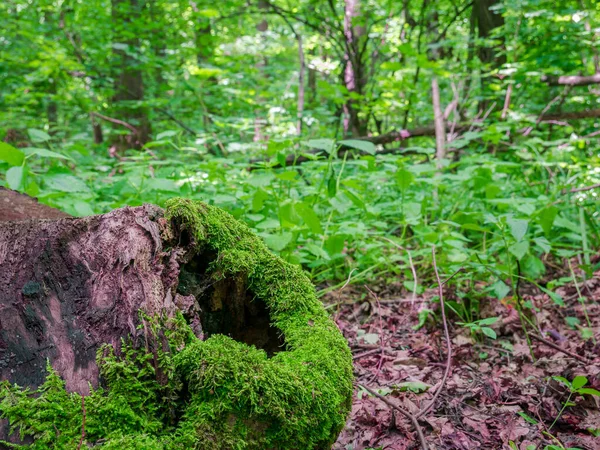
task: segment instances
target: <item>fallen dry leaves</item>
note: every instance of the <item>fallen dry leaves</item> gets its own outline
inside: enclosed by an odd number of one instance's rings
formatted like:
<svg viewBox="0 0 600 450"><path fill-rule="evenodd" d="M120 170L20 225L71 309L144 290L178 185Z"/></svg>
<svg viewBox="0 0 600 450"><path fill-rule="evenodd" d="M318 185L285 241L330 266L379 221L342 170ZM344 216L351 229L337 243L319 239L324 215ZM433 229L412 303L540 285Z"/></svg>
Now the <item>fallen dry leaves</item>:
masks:
<svg viewBox="0 0 600 450"><path fill-rule="evenodd" d="M539 311L535 317L544 339L575 355L583 356L590 363L585 363L538 340L532 340L533 360L515 310L509 303L492 300L482 313L483 317L501 317L492 327L498 336L496 340L472 335L464 328L451 323L450 332L454 354L450 374L433 408L418 421L430 449L543 449L551 445L588 450L600 450L600 398L587 395L572 397L573 406L566 408L554 426L550 428L567 398L569 390L551 377L560 376L570 380L581 374L588 379L587 387L600 390L600 345L582 339L578 330L569 327L563 318L568 315L583 318L581 307L569 286L564 286L561 293L567 302L566 308L558 309L547 296L534 292L523 294L524 300L532 302ZM442 323L430 323L417 330L419 308L439 309L439 305L429 303L435 290L428 291L412 305L411 294L398 295L382 290L372 295L358 287L348 287L335 315L338 325L348 340L354 355L356 382L376 390L399 407L414 414L428 405L441 382L445 368L446 348ZM339 450L385 449L394 450L422 448L415 429L407 418L364 390L357 388L351 414L347 424L333 448ZM600 341L600 273L589 283L587 297L596 300L588 302L587 309L596 339ZM337 292L330 300L339 304L341 296Z"/></svg>

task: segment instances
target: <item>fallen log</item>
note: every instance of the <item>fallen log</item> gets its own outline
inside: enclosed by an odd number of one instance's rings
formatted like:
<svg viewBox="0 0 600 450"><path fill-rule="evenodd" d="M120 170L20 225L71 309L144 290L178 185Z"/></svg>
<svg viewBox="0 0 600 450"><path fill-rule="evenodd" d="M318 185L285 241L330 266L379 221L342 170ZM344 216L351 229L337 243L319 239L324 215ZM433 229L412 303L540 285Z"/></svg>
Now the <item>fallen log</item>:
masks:
<svg viewBox="0 0 600 450"><path fill-rule="evenodd" d="M122 208L103 215L80 218L39 219L0 222L0 380L0 412L4 418L0 439L13 443L36 441L39 448L76 448L92 446L130 449L329 448L344 425L352 399L352 362L347 343L315 295L314 288L302 270L275 257L249 229L218 208L198 202L178 199L169 202L165 210L151 205Z"/></svg>
<svg viewBox="0 0 600 450"><path fill-rule="evenodd" d="M69 215L59 210L40 203L36 199L19 192L0 187L0 222L33 219L56 219L69 217Z"/></svg>
<svg viewBox="0 0 600 450"><path fill-rule="evenodd" d="M564 76L550 76L544 75L541 77L542 81L546 83L550 86L558 86L562 85L573 86L586 86L594 84L600 84L600 74L593 74L595 75L587 76L574 75Z"/></svg>
<svg viewBox="0 0 600 450"><path fill-rule="evenodd" d="M427 126L425 127L420 127L410 130L396 130L377 136L365 136L354 139L370 142L376 145L384 145L417 137L433 137L435 134L435 126ZM558 120L578 120L592 118L600 118L600 109L593 109L584 111L564 112L545 114L539 118L539 122ZM298 165L310 160L328 155L327 151L320 149L308 149L299 155L295 154L286 155L285 166L291 166ZM374 155L396 154L400 154L404 153L409 154L415 153L401 147L390 149L383 148L376 151ZM363 155L367 153L341 145L337 152L338 158L343 158L346 153ZM453 132L461 132L482 124L476 122L474 123L467 123L455 124L453 128ZM261 163L268 163L267 159L255 159L250 161L251 165L249 170L255 170L261 168ZM268 167L273 168L283 167L280 163Z"/></svg>

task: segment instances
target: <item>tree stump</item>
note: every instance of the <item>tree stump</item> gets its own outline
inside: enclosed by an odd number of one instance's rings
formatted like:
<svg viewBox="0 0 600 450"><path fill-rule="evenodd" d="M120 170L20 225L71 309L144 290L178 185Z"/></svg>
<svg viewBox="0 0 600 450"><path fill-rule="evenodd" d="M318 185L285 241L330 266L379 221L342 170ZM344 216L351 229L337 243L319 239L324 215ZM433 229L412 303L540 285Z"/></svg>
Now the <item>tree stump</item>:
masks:
<svg viewBox="0 0 600 450"><path fill-rule="evenodd" d="M274 256L250 230L223 211L203 203L177 199L168 203L166 210L150 205L122 208L106 214L81 218L60 217L58 211L31 202L35 219L0 221L0 379L0 411L5 419L0 438L10 442L29 442L33 448L78 448L82 445L109 448L203 449L248 448L328 448L335 441L349 411L352 389L352 368L350 352L344 338L324 310L304 272ZM10 195L14 204L14 194L2 191L0 197Z"/></svg>

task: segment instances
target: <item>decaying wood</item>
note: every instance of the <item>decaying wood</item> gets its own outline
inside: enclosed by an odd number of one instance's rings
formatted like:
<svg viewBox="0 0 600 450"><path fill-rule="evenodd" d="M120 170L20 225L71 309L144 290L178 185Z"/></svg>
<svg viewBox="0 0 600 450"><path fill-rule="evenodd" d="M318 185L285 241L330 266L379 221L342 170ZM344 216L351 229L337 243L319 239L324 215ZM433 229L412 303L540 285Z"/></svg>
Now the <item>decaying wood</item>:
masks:
<svg viewBox="0 0 600 450"><path fill-rule="evenodd" d="M161 312L172 314L177 310L175 299L178 274L177 253L165 252L161 236L162 209L148 205L139 208L123 208L104 215L81 218L4 222L0 224L0 350L0 379L32 387L38 386L45 380L47 359L64 379L68 390L86 394L90 386L98 385L98 371L95 361L97 348L104 342L120 347L120 338L140 336L138 310L151 314Z"/></svg>
<svg viewBox="0 0 600 450"><path fill-rule="evenodd" d="M151 205L118 209L106 214L81 218L71 218L24 195L2 189L0 196L2 219L0 223L0 379L26 387L37 388L46 378L47 360L64 380L68 391L86 394L99 384L96 354L102 344L111 344L119 351L123 338L135 345L148 345L153 338L140 313L174 316L179 310L186 317L195 333L202 338L215 334L224 334L272 353L279 351L282 344L279 331L270 325L269 314L264 302L256 300L247 290L247 280L240 276L215 280L205 272L216 255L210 252L199 253L191 246L185 232L167 221L161 208ZM0 423L0 436L6 431Z"/></svg>
<svg viewBox="0 0 600 450"><path fill-rule="evenodd" d="M59 210L40 203L35 198L1 187L0 188L0 222L24 220L29 219L56 219L69 217L69 215Z"/></svg>

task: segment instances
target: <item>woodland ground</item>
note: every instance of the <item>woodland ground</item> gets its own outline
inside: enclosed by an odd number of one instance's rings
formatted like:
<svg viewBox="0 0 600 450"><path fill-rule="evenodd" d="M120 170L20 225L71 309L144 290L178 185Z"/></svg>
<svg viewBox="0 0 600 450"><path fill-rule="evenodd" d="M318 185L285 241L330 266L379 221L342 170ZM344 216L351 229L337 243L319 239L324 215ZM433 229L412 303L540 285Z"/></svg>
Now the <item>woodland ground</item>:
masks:
<svg viewBox="0 0 600 450"><path fill-rule="evenodd" d="M600 438L592 436L600 427L597 396L572 396L573 404L559 414L569 395L567 387L552 377L563 377L571 381L577 375L586 375L589 387L600 388L600 345L589 340L584 342L577 331L565 325L564 315L584 316L575 286L571 284L557 289L566 301L566 309L561 313L548 313L551 299L531 286L521 286L521 296L535 305L537 311L535 319L546 334L545 339L565 350L560 351L540 341L532 340L533 359L514 307L509 301L490 300L484 314L502 318L492 326L498 338L491 344L465 328L449 323L453 355L448 380L441 386L446 363L446 347L442 322L430 322L417 329L420 311L426 308L438 309L440 303L431 303L437 292L435 286L416 298L396 284L371 291L368 287L348 286L340 292L329 294L327 300L336 317L336 321L352 348L357 383L376 389L407 411L416 412L431 400L433 391L442 390L434 407L419 421L429 447L437 449L550 449L573 448L594 450L600 448ZM403 449L420 448L416 432L407 419L359 387L355 394L351 417L333 449ZM600 298L600 271L579 287L590 298ZM595 334L600 330L600 307L597 303L586 308ZM444 292L445 299L452 299L454 294L451 289Z"/></svg>

